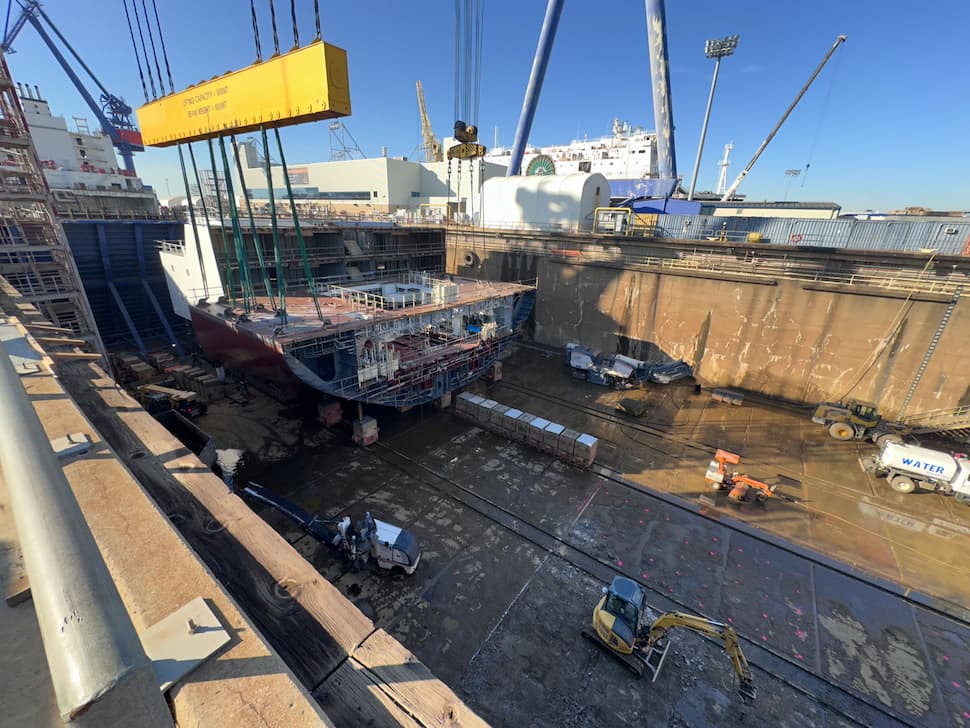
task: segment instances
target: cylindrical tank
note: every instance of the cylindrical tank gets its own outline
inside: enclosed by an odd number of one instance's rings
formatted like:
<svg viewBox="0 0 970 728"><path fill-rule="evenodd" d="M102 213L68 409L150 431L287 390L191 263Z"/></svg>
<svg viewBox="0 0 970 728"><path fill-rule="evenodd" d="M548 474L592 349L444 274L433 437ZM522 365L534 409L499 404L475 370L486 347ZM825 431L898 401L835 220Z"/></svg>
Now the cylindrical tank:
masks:
<svg viewBox="0 0 970 728"><path fill-rule="evenodd" d="M523 227L541 230L591 230L595 208L610 205L610 188L608 180L601 174L574 173L566 175L532 175L488 179L484 184L482 199L482 226L487 227Z"/></svg>
<svg viewBox="0 0 970 728"><path fill-rule="evenodd" d="M953 456L947 453L905 443L895 442L886 442L882 447L878 460L880 465L885 468L892 468L899 471L910 473L939 481L950 482L958 472L958 465Z"/></svg>

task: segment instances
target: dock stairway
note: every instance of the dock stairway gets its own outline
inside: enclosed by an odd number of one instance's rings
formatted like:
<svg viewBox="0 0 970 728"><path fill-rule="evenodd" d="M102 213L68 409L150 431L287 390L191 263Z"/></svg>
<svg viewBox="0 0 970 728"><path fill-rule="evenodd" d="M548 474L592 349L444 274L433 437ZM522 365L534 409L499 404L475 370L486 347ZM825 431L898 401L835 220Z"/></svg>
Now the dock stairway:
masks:
<svg viewBox="0 0 970 728"><path fill-rule="evenodd" d="M911 427L913 434L942 433L964 442L970 442L970 404L959 407L950 409L933 410L914 414L901 419L902 423Z"/></svg>

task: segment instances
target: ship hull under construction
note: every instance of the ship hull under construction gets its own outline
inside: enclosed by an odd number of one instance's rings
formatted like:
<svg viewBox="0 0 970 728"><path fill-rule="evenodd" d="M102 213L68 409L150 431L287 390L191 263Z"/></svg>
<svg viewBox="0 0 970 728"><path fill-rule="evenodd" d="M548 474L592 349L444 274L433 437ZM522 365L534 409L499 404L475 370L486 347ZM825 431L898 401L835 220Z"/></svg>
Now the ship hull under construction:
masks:
<svg viewBox="0 0 970 728"><path fill-rule="evenodd" d="M518 284L486 283L466 279L444 280L418 274L403 282L385 282L364 286L325 286L318 295L319 315L310 296L288 298L286 324L266 301L247 313L220 303L203 303L190 307L193 326L201 347L208 357L243 373L249 382L266 387L282 400L297 399L314 390L338 398L402 408L427 403L468 384L487 372L510 344L532 308L533 287Z"/></svg>

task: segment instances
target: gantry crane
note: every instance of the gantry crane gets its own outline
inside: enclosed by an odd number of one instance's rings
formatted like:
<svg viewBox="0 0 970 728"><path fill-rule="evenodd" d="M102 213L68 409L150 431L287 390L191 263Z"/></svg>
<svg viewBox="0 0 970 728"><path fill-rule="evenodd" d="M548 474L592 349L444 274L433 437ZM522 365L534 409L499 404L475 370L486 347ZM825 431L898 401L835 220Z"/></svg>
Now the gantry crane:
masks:
<svg viewBox="0 0 970 728"><path fill-rule="evenodd" d="M421 121L424 152L426 162L438 162L443 161L443 155L441 143L434 134L426 107L422 83L419 79L416 83L418 103Z"/></svg>
<svg viewBox="0 0 970 728"><path fill-rule="evenodd" d="M21 10L15 21L6 28L0 48L4 53L13 53L13 43L26 23L30 23L41 37L97 118L104 132L111 140L121 157L126 171L135 172L133 154L144 150L141 135L132 120L133 109L123 100L108 91L81 58L43 10L38 0L18 0ZM42 20L46 23L92 79L101 91L100 104L94 99L69 62L61 52L44 26ZM8 4L8 20L10 7Z"/></svg>

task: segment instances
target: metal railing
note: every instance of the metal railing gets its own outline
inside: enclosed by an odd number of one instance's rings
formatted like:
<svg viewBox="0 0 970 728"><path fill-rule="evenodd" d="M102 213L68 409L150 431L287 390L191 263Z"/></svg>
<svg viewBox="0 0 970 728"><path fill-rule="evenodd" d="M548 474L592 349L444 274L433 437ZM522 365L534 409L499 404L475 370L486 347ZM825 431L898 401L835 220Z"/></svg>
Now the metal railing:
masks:
<svg viewBox="0 0 970 728"><path fill-rule="evenodd" d="M970 428L970 405L965 405L960 407L949 409L934 410L917 413L902 418L902 422L913 427L929 431L934 430L943 431L951 429L957 429Z"/></svg>
<svg viewBox="0 0 970 728"><path fill-rule="evenodd" d="M473 252L508 252L547 255L578 263L609 263L658 269L662 271L741 275L758 279L790 279L805 282L881 288L907 293L919 292L946 295L970 295L970 282L967 275L960 271L938 275L935 270L923 271L911 267L895 266L874 266L851 272L821 267L817 263L796 257L774 256L756 251L742 257L702 250L678 251L670 257L631 254L615 245L594 245L579 241L545 241L533 239L501 239L468 233L463 238L450 241L449 247L466 248Z"/></svg>
<svg viewBox="0 0 970 728"><path fill-rule="evenodd" d="M63 720L81 726L129 725L134 726L172 726L172 718L152 667L75 497L52 450L48 438L3 346L0 342L0 421L8 423L0 440L0 459L30 583L30 588L60 714Z"/></svg>

